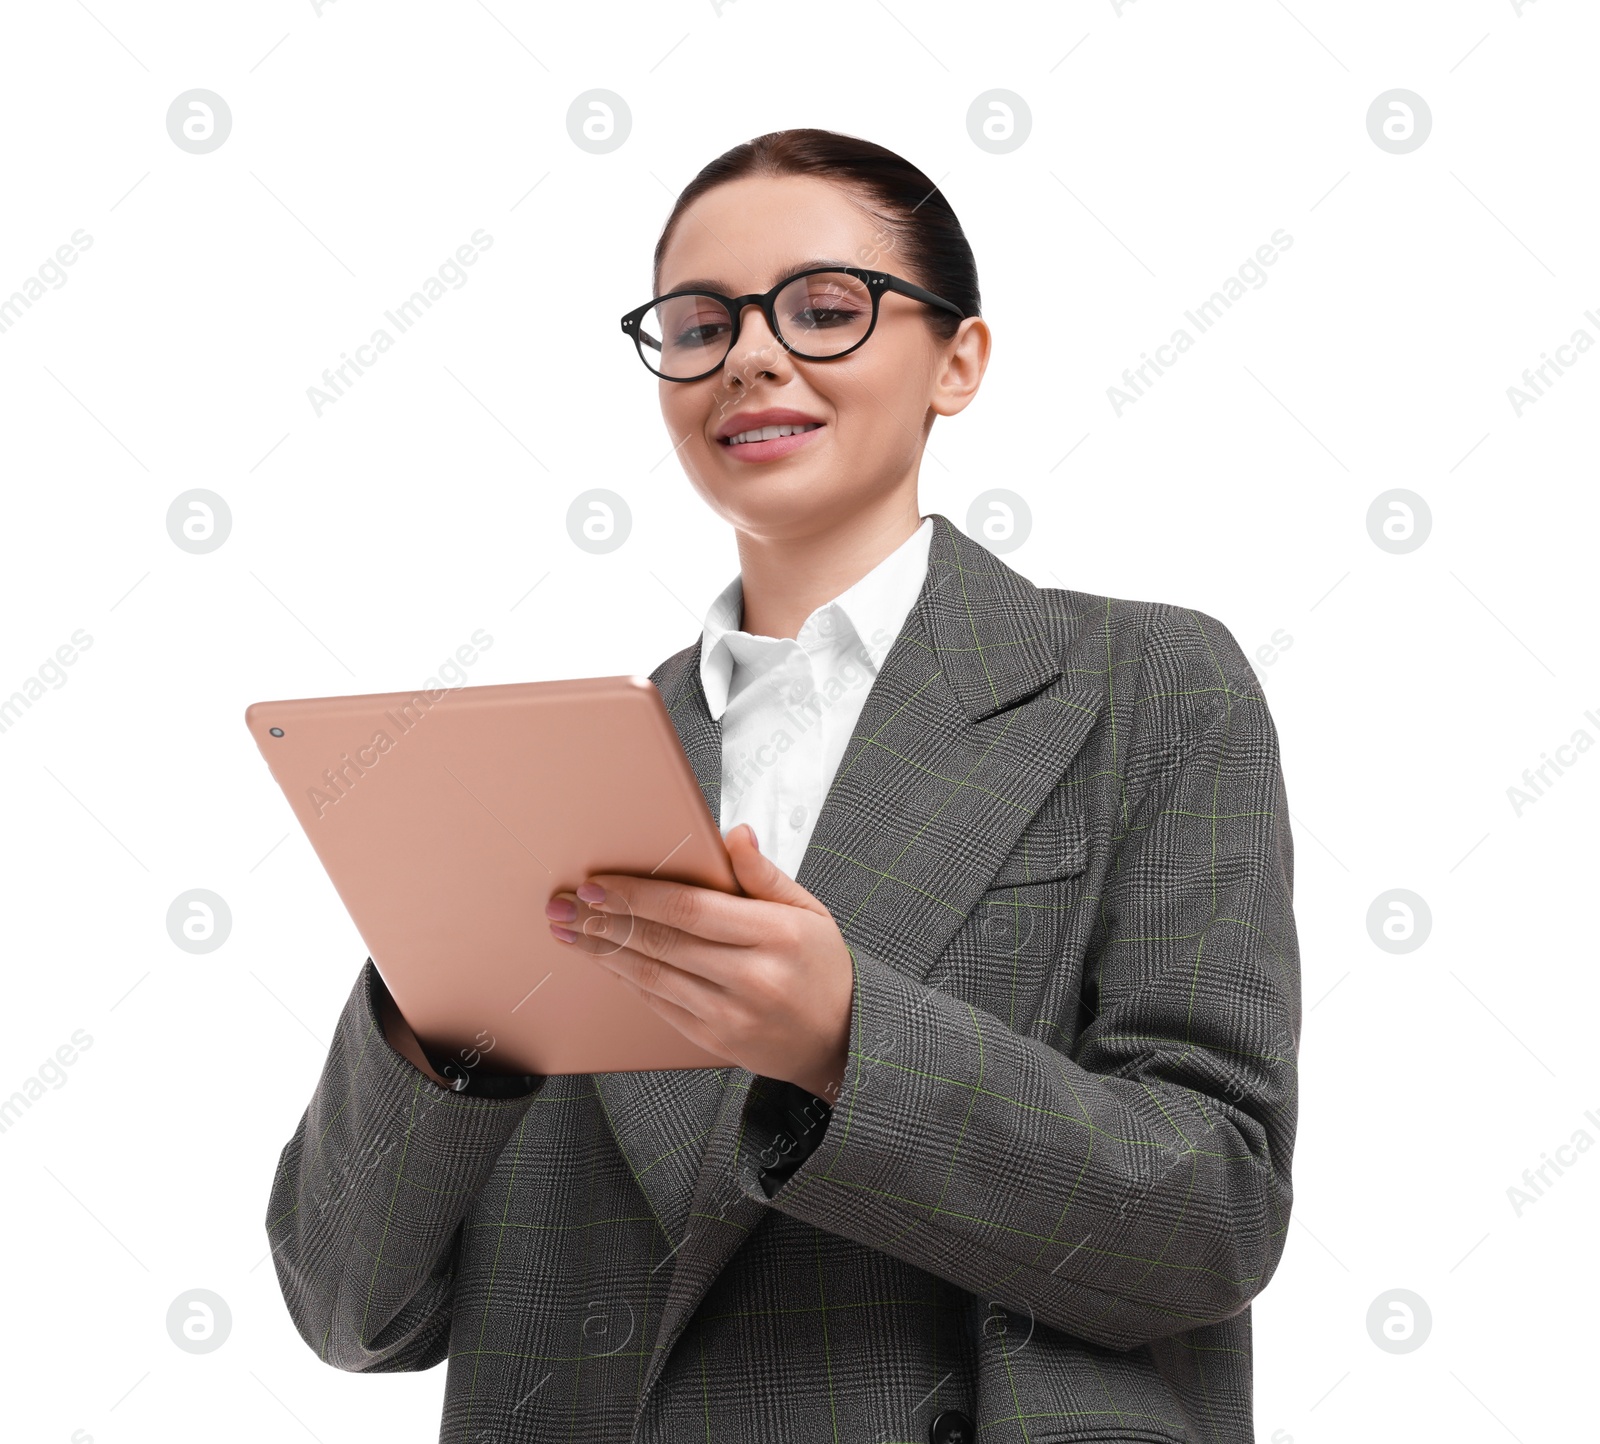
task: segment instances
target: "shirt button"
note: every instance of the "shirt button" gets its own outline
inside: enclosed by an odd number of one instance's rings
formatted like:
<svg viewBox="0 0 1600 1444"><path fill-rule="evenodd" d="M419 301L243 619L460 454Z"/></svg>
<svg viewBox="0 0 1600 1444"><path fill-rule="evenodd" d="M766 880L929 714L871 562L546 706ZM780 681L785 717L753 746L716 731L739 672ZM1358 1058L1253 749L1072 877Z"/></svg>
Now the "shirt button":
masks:
<svg viewBox="0 0 1600 1444"><path fill-rule="evenodd" d="M801 828L806 818L807 812L803 806L796 806L790 811L789 822L792 828L797 830Z"/></svg>
<svg viewBox="0 0 1600 1444"><path fill-rule="evenodd" d="M796 682L790 688L788 696L791 703L799 703L805 695L805 688L803 684Z"/></svg>
<svg viewBox="0 0 1600 1444"><path fill-rule="evenodd" d="M834 628L834 624L831 615L825 615L819 618L817 630L821 636L828 636L832 634Z"/></svg>
<svg viewBox="0 0 1600 1444"><path fill-rule="evenodd" d="M975 1433L971 1420L958 1410L944 1410L931 1421L929 1432L930 1444L973 1444Z"/></svg>

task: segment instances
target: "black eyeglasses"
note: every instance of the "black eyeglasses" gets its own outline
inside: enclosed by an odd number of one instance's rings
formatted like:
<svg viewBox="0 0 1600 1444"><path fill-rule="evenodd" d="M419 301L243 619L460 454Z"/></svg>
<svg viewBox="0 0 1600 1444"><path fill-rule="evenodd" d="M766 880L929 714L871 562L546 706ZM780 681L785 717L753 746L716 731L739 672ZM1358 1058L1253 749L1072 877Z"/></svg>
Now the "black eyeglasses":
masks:
<svg viewBox="0 0 1600 1444"><path fill-rule="evenodd" d="M621 327L634 341L643 365L665 380L687 382L705 378L720 368L739 336L743 308L758 304L774 336L794 357L812 361L836 359L862 346L875 328L881 295L890 290L963 317L961 308L925 289L879 270L827 267L800 272L783 280L767 292L731 297L715 292L690 290L667 293L622 316Z"/></svg>

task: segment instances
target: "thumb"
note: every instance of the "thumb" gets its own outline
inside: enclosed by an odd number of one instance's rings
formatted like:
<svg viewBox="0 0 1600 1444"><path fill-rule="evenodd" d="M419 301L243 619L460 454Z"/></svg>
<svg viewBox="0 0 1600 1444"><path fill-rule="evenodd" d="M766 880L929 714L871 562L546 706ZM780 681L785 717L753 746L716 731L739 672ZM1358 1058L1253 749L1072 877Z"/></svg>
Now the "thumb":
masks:
<svg viewBox="0 0 1600 1444"><path fill-rule="evenodd" d="M785 873L761 851L753 828L745 822L726 835L725 842L737 879L747 895L754 898L805 907L814 911L823 907L812 895Z"/></svg>

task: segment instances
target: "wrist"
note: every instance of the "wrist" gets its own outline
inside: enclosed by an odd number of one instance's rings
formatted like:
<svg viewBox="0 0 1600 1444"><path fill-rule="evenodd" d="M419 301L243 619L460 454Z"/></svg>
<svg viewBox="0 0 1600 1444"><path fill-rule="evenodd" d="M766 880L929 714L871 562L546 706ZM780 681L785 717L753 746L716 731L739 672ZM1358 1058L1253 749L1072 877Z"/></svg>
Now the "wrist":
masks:
<svg viewBox="0 0 1600 1444"><path fill-rule="evenodd" d="M804 1077L792 1081L831 1106L837 1099L842 1089L847 1065L848 1054L846 1046L840 1046L820 1068Z"/></svg>

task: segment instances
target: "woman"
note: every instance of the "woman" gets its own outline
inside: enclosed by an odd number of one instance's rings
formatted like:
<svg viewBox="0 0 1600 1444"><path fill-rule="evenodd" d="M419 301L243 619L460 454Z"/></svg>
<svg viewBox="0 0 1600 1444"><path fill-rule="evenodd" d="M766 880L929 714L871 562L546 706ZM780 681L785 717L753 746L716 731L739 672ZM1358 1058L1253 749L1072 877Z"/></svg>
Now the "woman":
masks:
<svg viewBox="0 0 1600 1444"><path fill-rule="evenodd" d="M916 499L920 459L935 417L960 412L975 396L990 353L970 250L945 199L920 171L881 147L823 130L766 135L717 159L681 195L655 252L654 302L624 316L692 485L737 532L741 571L712 605L701 637L654 672L747 896L609 874L550 900L551 929L736 1068L539 1078L436 1072L368 961L346 1007L316 1094L280 1161L268 1222L281 1285L300 1333L327 1363L359 1372L426 1368L449 1356L442 1440L1252 1440L1250 1302L1275 1272L1289 1219L1300 1005L1288 819L1275 728L1239 646L1219 621L1190 609L1035 586Z"/></svg>

